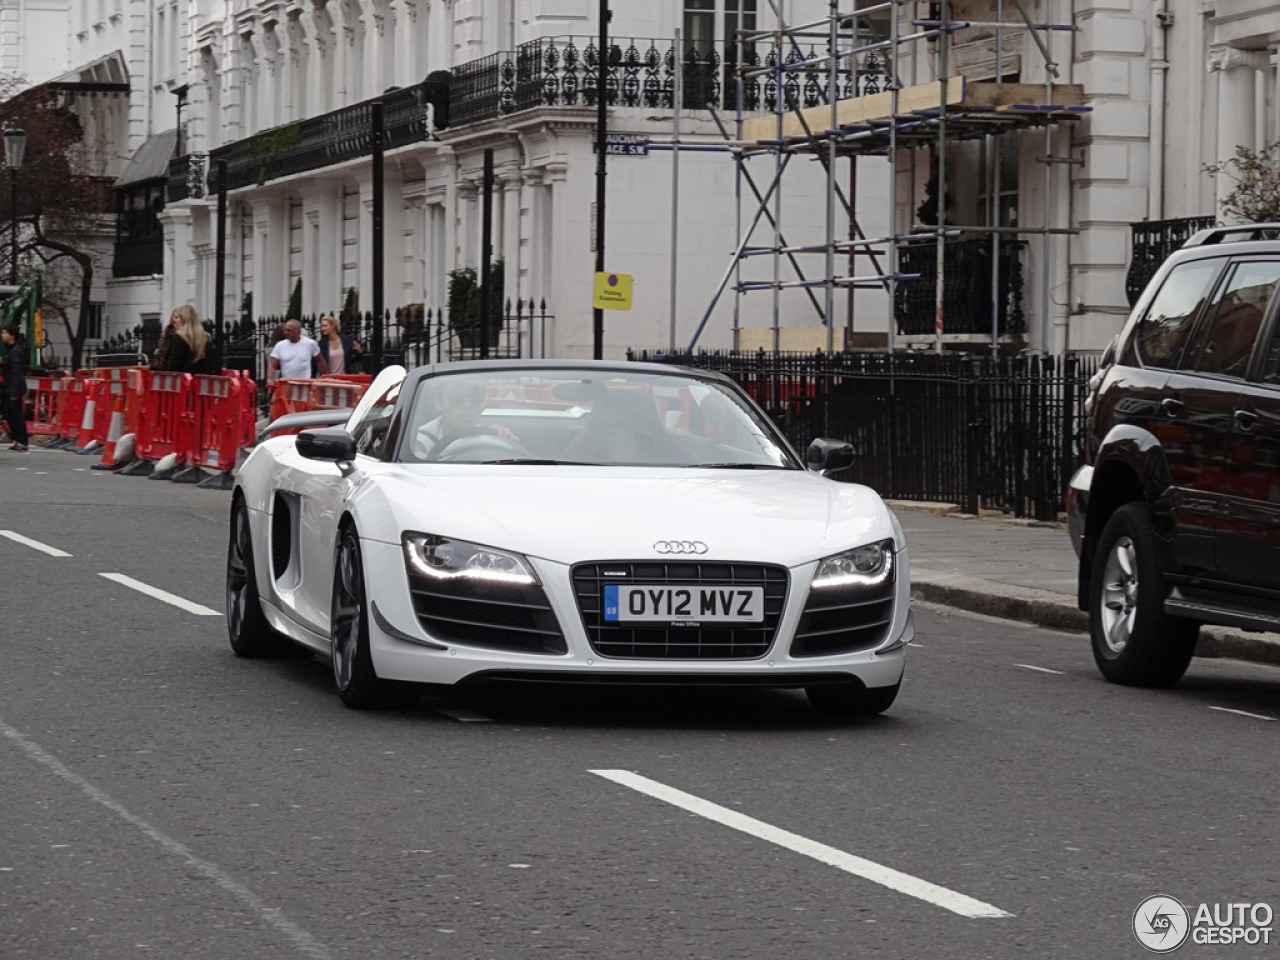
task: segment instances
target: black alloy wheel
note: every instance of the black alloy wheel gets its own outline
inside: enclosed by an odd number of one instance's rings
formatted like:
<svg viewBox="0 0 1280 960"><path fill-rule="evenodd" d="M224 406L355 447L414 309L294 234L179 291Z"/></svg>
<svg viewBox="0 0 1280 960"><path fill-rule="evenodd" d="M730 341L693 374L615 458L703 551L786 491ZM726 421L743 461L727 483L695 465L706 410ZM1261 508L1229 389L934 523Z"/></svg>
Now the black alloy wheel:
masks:
<svg viewBox="0 0 1280 960"><path fill-rule="evenodd" d="M378 679L373 666L369 646L368 606L359 538L354 527L347 526L341 530L335 561L330 627L332 669L335 686L344 705L353 709L365 709L386 704L397 686Z"/></svg>
<svg viewBox="0 0 1280 960"><path fill-rule="evenodd" d="M231 647L238 656L250 658L276 656L286 652L287 642L270 627L262 610L257 584L248 511L243 499L237 498L232 509L227 557L225 611Z"/></svg>

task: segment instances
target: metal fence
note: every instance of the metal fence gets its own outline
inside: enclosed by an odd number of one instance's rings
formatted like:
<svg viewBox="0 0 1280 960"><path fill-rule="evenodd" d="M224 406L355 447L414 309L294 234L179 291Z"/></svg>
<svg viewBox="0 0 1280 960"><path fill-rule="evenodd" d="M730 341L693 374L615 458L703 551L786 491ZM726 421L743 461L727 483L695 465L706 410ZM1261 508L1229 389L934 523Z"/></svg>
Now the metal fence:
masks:
<svg viewBox="0 0 1280 960"><path fill-rule="evenodd" d="M426 364L478 358L484 353L476 330L451 326L442 311L403 309L383 315L383 366L401 364L410 367ZM555 322L544 301L521 300L507 303L497 326L491 330L488 355L494 358L545 357L550 326ZM248 372L259 382L265 380L267 360L275 331L285 322L283 317L268 316L253 320L245 319L225 326L223 368ZM91 367L143 362L152 355L157 343L156 333L146 334L140 327L85 351L85 365ZM361 372L374 373L372 351L374 328L372 311L341 319L341 331L352 336L365 352ZM304 334L316 338L322 313L299 318Z"/></svg>
<svg viewBox="0 0 1280 960"><path fill-rule="evenodd" d="M733 379L778 417L789 440L802 454L813 437L824 436L852 441L858 454L852 470L841 477L868 485L887 498L959 503L968 513L989 510L1051 522L1065 509L1065 487L1082 454L1083 403L1088 380L1097 367L1097 358L1090 355L1001 357L899 353L792 354L702 353L691 355L641 352L629 357L719 371Z"/></svg>

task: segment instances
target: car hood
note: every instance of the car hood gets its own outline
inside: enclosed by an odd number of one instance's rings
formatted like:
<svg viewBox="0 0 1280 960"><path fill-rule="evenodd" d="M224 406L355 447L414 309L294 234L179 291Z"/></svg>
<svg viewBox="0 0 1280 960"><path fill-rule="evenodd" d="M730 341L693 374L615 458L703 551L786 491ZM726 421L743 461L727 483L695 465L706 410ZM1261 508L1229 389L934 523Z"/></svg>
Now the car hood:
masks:
<svg viewBox="0 0 1280 960"><path fill-rule="evenodd" d="M805 471L672 470L609 468L478 468L402 467L377 481L381 504L391 514L382 532L395 541L400 531L411 530L464 539L562 563L599 559L642 559L659 556L658 541L699 541L707 546L700 559L769 562L793 566L875 540L896 537L892 515L878 495L866 486L836 482Z"/></svg>

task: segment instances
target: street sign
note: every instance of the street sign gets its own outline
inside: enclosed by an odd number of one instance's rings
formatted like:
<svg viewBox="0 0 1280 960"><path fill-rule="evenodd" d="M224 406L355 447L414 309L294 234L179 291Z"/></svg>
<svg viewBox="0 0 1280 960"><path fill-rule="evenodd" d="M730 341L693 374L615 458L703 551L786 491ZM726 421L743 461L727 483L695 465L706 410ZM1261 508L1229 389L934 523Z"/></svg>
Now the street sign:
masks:
<svg viewBox="0 0 1280 960"><path fill-rule="evenodd" d="M636 134L611 133L606 135L606 156L626 156L647 157L650 143L650 137ZM593 141L593 153L597 151Z"/></svg>
<svg viewBox="0 0 1280 960"><path fill-rule="evenodd" d="M598 309L631 310L632 304L633 276L628 274L601 272L594 274L594 285L593 308Z"/></svg>

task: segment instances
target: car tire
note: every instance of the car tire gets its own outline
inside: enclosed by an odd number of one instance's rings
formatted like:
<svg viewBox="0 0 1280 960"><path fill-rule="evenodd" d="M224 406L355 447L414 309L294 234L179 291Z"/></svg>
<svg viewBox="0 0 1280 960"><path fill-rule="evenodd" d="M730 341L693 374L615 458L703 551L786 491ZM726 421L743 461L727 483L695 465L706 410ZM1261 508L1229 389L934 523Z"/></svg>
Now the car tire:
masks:
<svg viewBox="0 0 1280 960"><path fill-rule="evenodd" d="M232 510L227 556L225 609L230 644L237 657L258 658L280 656L288 652L290 644L287 640L271 628L263 612L257 582L247 507L242 499L237 499Z"/></svg>
<svg viewBox="0 0 1280 960"><path fill-rule="evenodd" d="M352 709L366 709L404 703L404 685L381 680L377 675L372 662L369 638L369 612L359 537L354 527L346 526L340 532L335 559L330 621L330 638L332 673L336 689L344 705Z"/></svg>
<svg viewBox="0 0 1280 960"><path fill-rule="evenodd" d="M824 715L836 717L868 717L878 715L889 709L897 698L901 685L900 681L894 685L885 687L865 688L856 683L816 685L804 688L812 708Z"/></svg>
<svg viewBox="0 0 1280 960"><path fill-rule="evenodd" d="M1167 614L1162 607L1167 593L1167 582L1158 560L1159 550L1147 504L1133 501L1118 508L1105 525L1094 558L1089 598L1090 635L1094 657L1101 674L1110 682L1131 686L1168 687L1182 678L1194 654L1200 623Z"/></svg>

